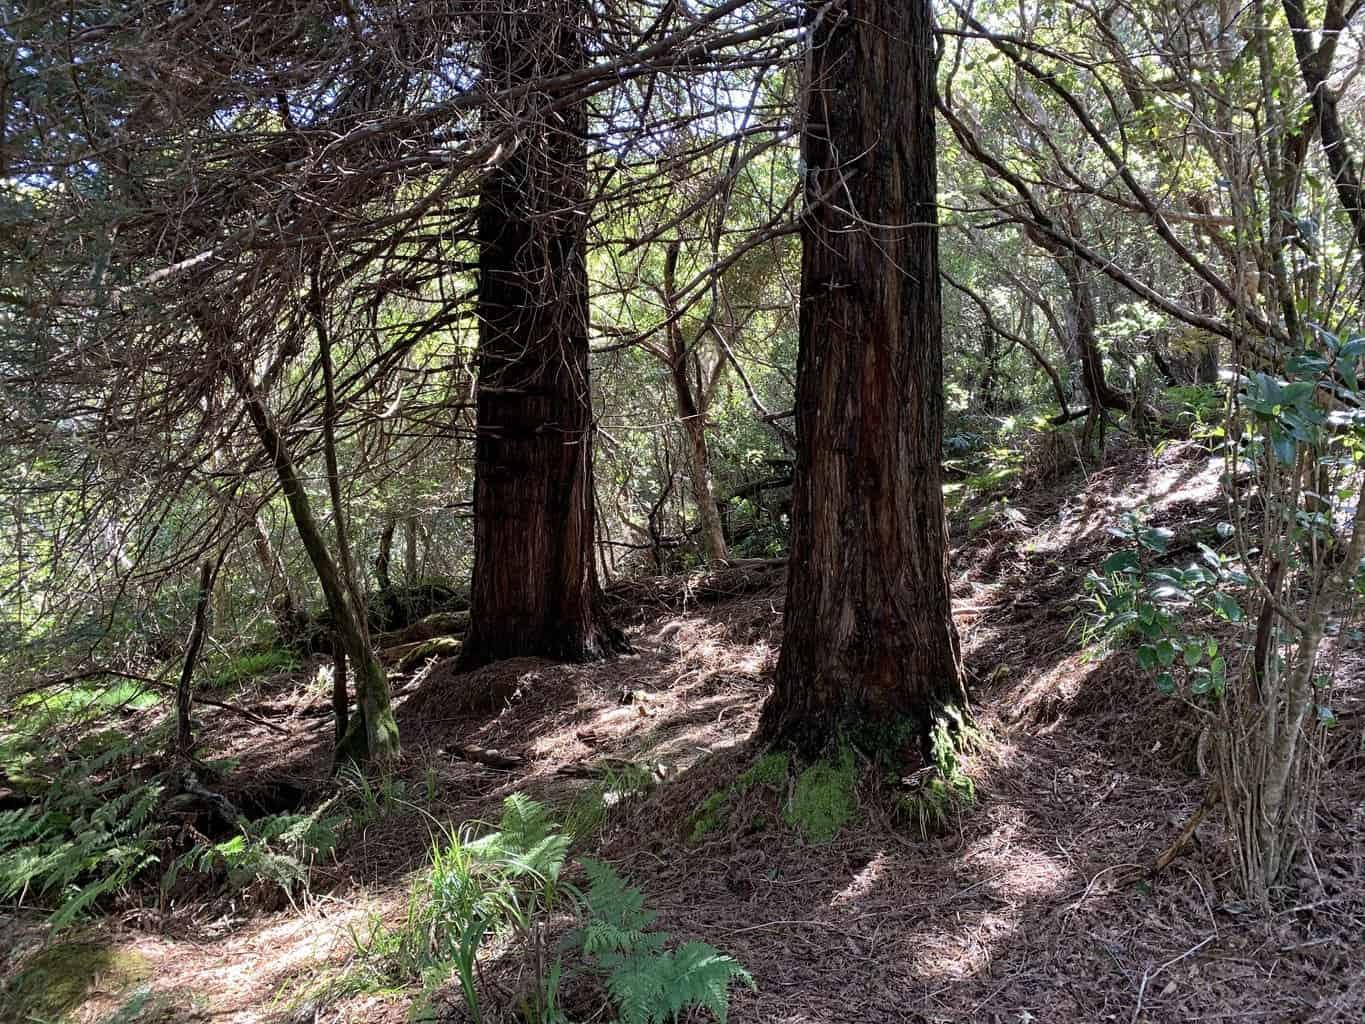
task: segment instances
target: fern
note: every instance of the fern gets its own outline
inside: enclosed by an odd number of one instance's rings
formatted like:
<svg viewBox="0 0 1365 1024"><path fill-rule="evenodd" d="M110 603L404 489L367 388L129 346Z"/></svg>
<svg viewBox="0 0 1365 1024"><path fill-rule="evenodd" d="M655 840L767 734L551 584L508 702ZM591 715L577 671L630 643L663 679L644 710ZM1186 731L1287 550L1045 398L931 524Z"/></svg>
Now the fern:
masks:
<svg viewBox="0 0 1365 1024"><path fill-rule="evenodd" d="M276 886L292 897L296 890L307 886L309 869L316 859L334 849L338 841L337 830L344 818L327 814L335 801L327 801L308 814L283 814L268 816L242 825L240 834L220 842L198 844L175 860L161 882L163 891L172 889L181 871L188 870L205 874L223 873L229 889L240 891L254 884L264 883Z"/></svg>
<svg viewBox="0 0 1365 1024"><path fill-rule="evenodd" d="M427 993L456 973L472 1020L484 1020L476 983L476 959L489 934L506 934L524 948L533 983L521 992L518 1010L524 1020L541 1024L565 1020L558 1006L558 990L565 971L563 960L547 957L547 926L560 901L582 921L566 947L580 953L587 971L603 978L621 1024L668 1024L689 1008L706 1009L723 1022L728 1014L730 985L737 980L753 988L751 975L736 961L703 942L690 942L670 951L668 934L651 929L657 917L638 888L628 886L609 865L587 858L580 862L589 883L585 892L563 882L571 838L550 821L546 807L519 794L506 799L498 828L477 836L475 823L450 832L433 849L431 870L412 890L407 921L399 930L389 930L376 920L365 937L353 937L367 964L394 980L418 980Z"/></svg>
<svg viewBox="0 0 1365 1024"><path fill-rule="evenodd" d="M657 915L644 907L643 892L626 884L610 866L587 858L581 861L590 883L584 900L589 918L577 935L584 956L606 976L607 990L618 1007L620 1024L666 1024L690 1007L707 1009L723 1022L728 1014L730 984L737 980L753 988L753 977L737 961L703 942L688 942L674 951L666 951L669 935L649 930Z"/></svg>
<svg viewBox="0 0 1365 1024"><path fill-rule="evenodd" d="M114 745L96 757L71 762L56 774L40 806L0 813L0 900L22 902L34 896L52 907L51 925L56 929L71 924L103 897L122 888L159 858L154 813L160 803L162 787L154 782L130 784L127 779L100 779L100 775L118 758L127 756L133 749L126 743Z"/></svg>

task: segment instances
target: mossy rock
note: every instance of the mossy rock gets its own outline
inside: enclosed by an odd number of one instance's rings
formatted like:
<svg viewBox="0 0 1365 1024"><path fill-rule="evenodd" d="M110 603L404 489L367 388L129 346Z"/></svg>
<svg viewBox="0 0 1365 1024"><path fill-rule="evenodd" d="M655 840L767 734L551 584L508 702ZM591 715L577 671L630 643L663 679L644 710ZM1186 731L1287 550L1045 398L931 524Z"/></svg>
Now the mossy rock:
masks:
<svg viewBox="0 0 1365 1024"><path fill-rule="evenodd" d="M150 978L153 969L146 957L134 951L88 942L73 942L48 947L32 956L6 986L0 1001L0 1018L37 1024L66 1024L89 996L97 993L103 996L125 992Z"/></svg>

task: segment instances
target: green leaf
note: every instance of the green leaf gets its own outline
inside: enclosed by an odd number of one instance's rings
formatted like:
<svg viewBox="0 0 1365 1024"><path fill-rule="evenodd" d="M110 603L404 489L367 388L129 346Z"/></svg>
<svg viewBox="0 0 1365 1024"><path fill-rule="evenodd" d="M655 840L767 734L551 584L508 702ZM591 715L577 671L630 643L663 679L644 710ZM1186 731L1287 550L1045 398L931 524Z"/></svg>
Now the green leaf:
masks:
<svg viewBox="0 0 1365 1024"><path fill-rule="evenodd" d="M1235 623L1243 620L1244 614L1240 606L1234 598L1219 590L1213 596L1214 608L1218 615L1227 621Z"/></svg>
<svg viewBox="0 0 1365 1024"><path fill-rule="evenodd" d="M1101 568L1104 575L1115 575L1126 572L1135 571L1139 565L1137 553L1130 550L1124 550L1115 553L1105 560Z"/></svg>
<svg viewBox="0 0 1365 1024"><path fill-rule="evenodd" d="M1316 389L1316 384L1312 381L1298 381L1287 384L1281 391L1281 404L1297 406L1311 399Z"/></svg>
<svg viewBox="0 0 1365 1024"><path fill-rule="evenodd" d="M1226 661L1220 656L1216 656L1210 661L1209 676L1216 692L1222 693L1226 679Z"/></svg>
<svg viewBox="0 0 1365 1024"><path fill-rule="evenodd" d="M1169 639L1163 639L1156 644L1156 656L1161 666L1168 667L1173 664L1176 656L1176 647Z"/></svg>
<svg viewBox="0 0 1365 1024"><path fill-rule="evenodd" d="M1174 534L1169 528L1146 528L1139 531L1138 536L1139 543L1144 547L1158 554L1165 553Z"/></svg>
<svg viewBox="0 0 1365 1024"><path fill-rule="evenodd" d="M1271 444L1277 458L1282 464L1289 466L1294 464L1296 452L1296 443L1278 427L1272 427L1271 432Z"/></svg>
<svg viewBox="0 0 1365 1024"><path fill-rule="evenodd" d="M1197 640L1192 640L1186 644L1183 653L1184 662L1187 666L1192 668L1198 665L1202 659L1204 652L1203 644Z"/></svg>
<svg viewBox="0 0 1365 1024"><path fill-rule="evenodd" d="M1151 671L1155 670L1158 664L1158 656L1156 648L1151 645L1142 645L1137 652L1137 660L1140 667L1145 671Z"/></svg>
<svg viewBox="0 0 1365 1024"><path fill-rule="evenodd" d="M1175 692L1175 681L1171 672L1161 672L1156 679L1156 684L1159 691L1164 694L1169 696Z"/></svg>
<svg viewBox="0 0 1365 1024"><path fill-rule="evenodd" d="M1217 571L1221 566L1221 559L1217 552L1207 545L1200 542L1197 546L1205 563L1211 568Z"/></svg>

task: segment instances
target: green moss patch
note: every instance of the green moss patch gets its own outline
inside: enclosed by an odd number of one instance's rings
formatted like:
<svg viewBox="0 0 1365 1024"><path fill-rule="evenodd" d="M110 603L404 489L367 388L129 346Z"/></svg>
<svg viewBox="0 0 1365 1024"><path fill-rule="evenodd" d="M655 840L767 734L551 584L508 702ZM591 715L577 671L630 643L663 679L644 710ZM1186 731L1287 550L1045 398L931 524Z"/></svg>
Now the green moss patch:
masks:
<svg viewBox="0 0 1365 1024"><path fill-rule="evenodd" d="M789 772L790 762L788 755L780 752L772 752L762 757L741 776L739 781L744 789L762 784L780 787L785 784Z"/></svg>
<svg viewBox="0 0 1365 1024"><path fill-rule="evenodd" d="M804 768L796 779L794 790L782 810L782 820L811 843L829 842L856 813L857 772L852 752L844 752L837 761L821 760ZM780 793L784 791L792 770L792 761L786 753L772 752L760 758L728 787L712 794L702 801L691 818L690 838L693 843L729 827L742 797L758 787L765 787ZM760 814L747 819L747 831L756 831L767 825L767 816Z"/></svg>
<svg viewBox="0 0 1365 1024"><path fill-rule="evenodd" d="M733 786L712 794L703 801L691 819L692 825L690 840L695 843L699 842L711 833L719 831L729 820L729 803L736 790Z"/></svg>
<svg viewBox="0 0 1365 1024"><path fill-rule="evenodd" d="M50 947L32 956L6 987L0 1001L1 1018L39 1024L62 1024L96 991L102 995L123 992L149 979L152 973L150 963L141 954L96 943L67 943Z"/></svg>
<svg viewBox="0 0 1365 1024"><path fill-rule="evenodd" d="M897 797L895 809L898 817L907 823L923 840L939 832L950 823L954 814L975 802L975 783L965 769L963 754L982 745L983 738L972 722L957 709L948 709L936 718L930 732L930 751L932 764L912 781L911 789Z"/></svg>
<svg viewBox="0 0 1365 1024"><path fill-rule="evenodd" d="M690 840L695 843L712 833L720 831L729 824L734 806L739 799L757 786L767 786L779 789L785 785L790 767L789 757L784 753L774 752L763 756L737 778L734 784L709 796L703 800L691 818ZM760 816L751 823L751 831L761 828L763 820Z"/></svg>
<svg viewBox="0 0 1365 1024"><path fill-rule="evenodd" d="M799 776L791 799L784 811L784 820L813 843L829 842L856 813L856 795L857 773L852 755L845 750L838 762L819 761L806 768Z"/></svg>

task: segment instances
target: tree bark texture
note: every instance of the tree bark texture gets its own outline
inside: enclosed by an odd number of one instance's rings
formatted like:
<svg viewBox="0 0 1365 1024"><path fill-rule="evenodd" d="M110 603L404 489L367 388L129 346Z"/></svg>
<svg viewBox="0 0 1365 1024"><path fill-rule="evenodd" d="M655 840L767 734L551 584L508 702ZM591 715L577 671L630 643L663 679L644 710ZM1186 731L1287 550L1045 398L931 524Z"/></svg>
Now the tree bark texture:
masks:
<svg viewBox="0 0 1365 1024"><path fill-rule="evenodd" d="M846 729L914 727L922 747L945 708L966 708L958 640L951 616L941 462L943 398L934 121L934 53L929 0L851 0L818 16L811 41L803 143L806 184L797 392L798 455L793 490L791 549L782 652L761 727L766 737L814 755L828 751Z"/></svg>
<svg viewBox="0 0 1365 1024"><path fill-rule="evenodd" d="M533 90L488 115L505 120L506 140L480 191L478 213L479 255L477 425L474 508L475 560L472 588L471 627L460 662L468 668L509 657L534 655L580 661L605 656L621 643L604 612L595 566L592 470L592 419L588 358L588 289L585 257L586 205L586 107L581 103L555 105L554 97ZM493 85L516 87L546 75L565 73L584 66L581 0L534 0L529 9L492 13L486 26L485 73Z"/></svg>

